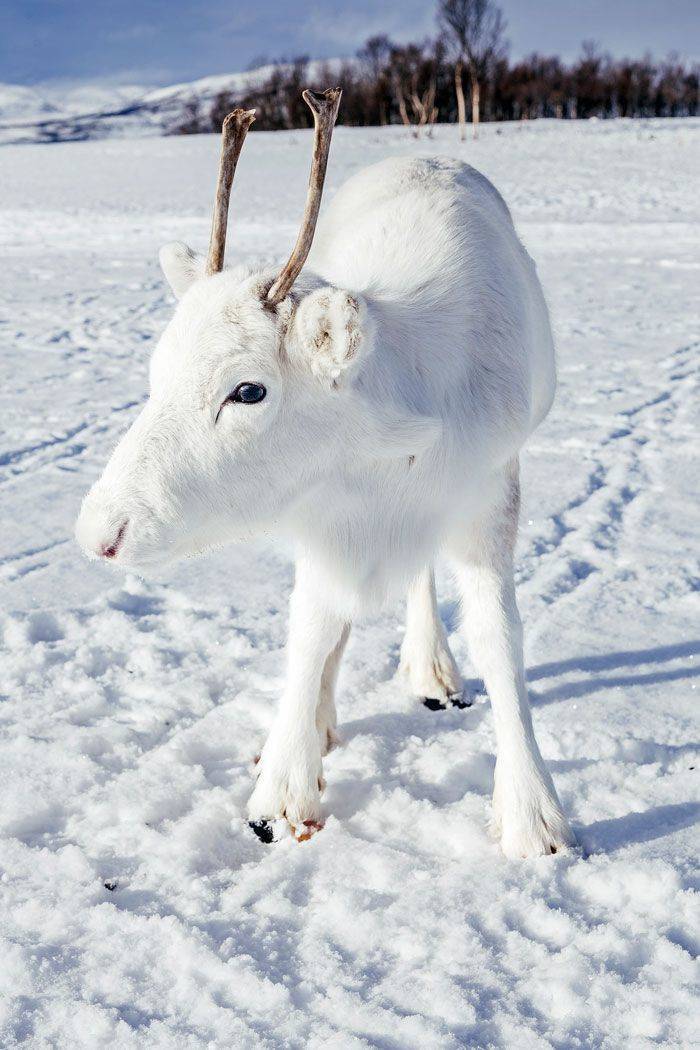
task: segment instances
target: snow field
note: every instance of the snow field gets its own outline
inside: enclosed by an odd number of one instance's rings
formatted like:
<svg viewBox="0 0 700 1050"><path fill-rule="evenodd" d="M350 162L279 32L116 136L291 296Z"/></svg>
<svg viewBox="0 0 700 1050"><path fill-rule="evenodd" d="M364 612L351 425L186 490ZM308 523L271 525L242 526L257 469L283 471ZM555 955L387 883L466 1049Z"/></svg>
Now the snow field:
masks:
<svg viewBox="0 0 700 1050"><path fill-rule="evenodd" d="M494 764L491 714L459 634L456 592L443 566L438 593L452 646L477 701L469 711L428 712L395 679L402 629L399 607L356 626L341 673L338 711L344 746L325 759L327 827L309 842L262 846L244 823L254 757L266 734L283 677L286 604L293 574L288 552L261 542L185 564L165 579L124 578L83 560L70 535L80 500L145 396L148 355L173 306L155 264L158 246L175 237L206 245L218 146L213 136L12 148L0 150L0 242L4 247L0 341L1 658L0 663L0 1044L45 1047L605 1048L697 1046L698 652L698 329L700 120L487 126L480 141L460 146L451 127L417 143L398 129L337 129L329 170L329 192L358 167L392 153L458 153L490 177L503 193L539 269L553 312L560 358L560 388L554 409L525 451L518 579L535 722L540 744L585 853L509 864L486 834ZM308 169L308 135L256 133L249 138L234 190L229 241L239 256L281 257L294 237Z"/></svg>

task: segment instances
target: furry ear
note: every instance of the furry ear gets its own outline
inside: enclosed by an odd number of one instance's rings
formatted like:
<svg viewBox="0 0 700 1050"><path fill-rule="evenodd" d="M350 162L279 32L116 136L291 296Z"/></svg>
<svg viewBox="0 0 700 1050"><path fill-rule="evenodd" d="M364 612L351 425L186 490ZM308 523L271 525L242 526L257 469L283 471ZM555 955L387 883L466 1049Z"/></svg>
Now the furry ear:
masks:
<svg viewBox="0 0 700 1050"><path fill-rule="evenodd" d="M297 307L291 325L288 337L291 353L301 356L315 375L330 386L338 388L371 344L369 328L370 323L366 305L363 300L344 291L330 287L325 287L308 294Z"/></svg>
<svg viewBox="0 0 700 1050"><path fill-rule="evenodd" d="M159 261L165 277L176 297L180 299L194 282L205 275L205 258L192 250L189 246L182 242L172 242L162 247L159 253Z"/></svg>

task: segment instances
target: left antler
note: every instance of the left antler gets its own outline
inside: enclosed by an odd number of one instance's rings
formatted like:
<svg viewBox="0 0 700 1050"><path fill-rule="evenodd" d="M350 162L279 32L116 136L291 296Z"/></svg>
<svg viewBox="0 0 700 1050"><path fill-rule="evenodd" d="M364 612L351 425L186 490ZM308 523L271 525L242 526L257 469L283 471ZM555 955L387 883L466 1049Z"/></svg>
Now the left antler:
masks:
<svg viewBox="0 0 700 1050"><path fill-rule="evenodd" d="M226 239L229 203L232 183L238 159L248 130L255 118L255 110L236 109L227 115L222 124L222 146L213 217L209 250L206 267L207 274L211 275L220 272L223 268Z"/></svg>
<svg viewBox="0 0 700 1050"><path fill-rule="evenodd" d="M342 92L340 88L332 88L319 94L307 89L303 93L303 98L313 113L315 127L313 157L305 210L297 240L289 260L269 290L267 296L268 303L275 305L284 299L304 266L312 244L320 206L333 128L336 120Z"/></svg>

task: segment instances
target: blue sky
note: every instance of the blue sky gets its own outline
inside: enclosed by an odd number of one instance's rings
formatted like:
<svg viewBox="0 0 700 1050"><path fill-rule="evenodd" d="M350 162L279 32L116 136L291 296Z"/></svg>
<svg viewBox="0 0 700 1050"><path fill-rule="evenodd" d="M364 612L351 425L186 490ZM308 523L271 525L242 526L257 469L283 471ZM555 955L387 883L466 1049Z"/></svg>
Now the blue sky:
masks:
<svg viewBox="0 0 700 1050"><path fill-rule="evenodd" d="M256 58L306 53L313 57L349 56L373 33L386 32L398 41L420 38L435 31L433 0L405 0L389 3L366 0L330 0L292 4L271 0L263 4L231 0L29 0L0 0L0 80L25 84L56 80L99 80L115 83L163 84L247 68ZM700 2L694 0L500 0L507 19L511 53L516 57L534 50L574 57L583 39L592 38L615 55L638 55L649 49L658 58L673 49L690 58L700 58Z"/></svg>

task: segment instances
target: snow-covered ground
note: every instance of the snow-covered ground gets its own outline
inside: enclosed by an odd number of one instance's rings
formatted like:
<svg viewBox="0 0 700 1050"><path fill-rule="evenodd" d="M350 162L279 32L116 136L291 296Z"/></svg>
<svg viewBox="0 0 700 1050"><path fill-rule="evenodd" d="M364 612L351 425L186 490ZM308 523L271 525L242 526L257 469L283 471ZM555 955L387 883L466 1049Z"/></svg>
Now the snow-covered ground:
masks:
<svg viewBox="0 0 700 1050"><path fill-rule="evenodd" d="M552 413L524 454L524 510L517 572L535 719L541 746L586 853L510 864L485 833L494 762L492 717L482 693L469 711L429 712L394 678L402 629L399 607L358 626L342 671L339 709L344 746L325 760L327 827L309 842L262 846L244 822L253 758L264 737L281 683L290 561L282 549L231 549L147 583L84 561L70 537L79 502L144 397L148 355L173 306L156 265L156 248L175 237L206 245L218 147L215 137L13 147L1 151L0 459L2 628L0 773L1 1045L42 1047L278 1048L635 1047L698 1045L696 964L700 919L693 889L700 813L696 707L700 621L694 587L698 538L697 367L700 354L700 121L487 126L478 142L458 145L454 128L439 127L431 141L416 142L399 129L337 130L329 174L330 191L358 167L392 153L454 153L474 163L501 188L539 268L553 310L560 356L560 390ZM238 256L282 256L294 238L308 171L309 134L254 134L248 140L233 193L230 244ZM457 629L456 589L443 571L440 604L467 679L473 673Z"/></svg>

